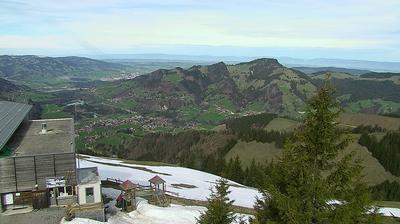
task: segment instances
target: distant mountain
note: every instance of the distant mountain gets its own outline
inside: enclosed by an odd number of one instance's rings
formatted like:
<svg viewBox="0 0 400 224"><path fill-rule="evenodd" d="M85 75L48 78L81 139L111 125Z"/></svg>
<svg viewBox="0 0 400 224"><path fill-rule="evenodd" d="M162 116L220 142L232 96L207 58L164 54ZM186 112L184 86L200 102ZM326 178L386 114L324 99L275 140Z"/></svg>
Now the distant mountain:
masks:
<svg viewBox="0 0 400 224"><path fill-rule="evenodd" d="M28 87L26 86L21 85L17 85L7 80L0 78L0 100L8 100L12 101L23 102L25 98L29 97L33 91Z"/></svg>
<svg viewBox="0 0 400 224"><path fill-rule="evenodd" d="M26 87L19 86L14 84L11 82L4 79L1 79L0 77L0 92L10 92L24 90Z"/></svg>
<svg viewBox="0 0 400 224"><path fill-rule="evenodd" d="M282 64L288 67L333 67L354 69L367 70L378 72L400 72L400 62L392 62L376 61L360 60L342 59L322 58L306 59L287 57L276 57L280 62ZM135 59L158 60L178 60L213 63L220 61L227 63L238 63L244 61L249 61L265 57L272 57L267 53L269 52L266 48L265 53L257 56L227 56L205 55L190 55L168 54L122 54L88 55L89 58L108 59Z"/></svg>
<svg viewBox="0 0 400 224"><path fill-rule="evenodd" d="M310 76L300 71L283 66L275 59L264 58L242 63L229 65L221 62L215 64L202 66L198 65L187 69L180 68L168 69L160 69L148 74L140 76L130 80L122 80L98 85L93 92L96 99L104 99L116 107L122 107L129 111L136 111L143 114L152 114L157 113L162 116L166 116L180 122L194 122L214 124L228 117L252 113L269 112L294 118L298 118L305 109L306 102L323 82L326 72L322 71ZM400 113L400 82L388 79L366 79L339 72L330 73L343 106L346 110L354 112L381 113Z"/></svg>
<svg viewBox="0 0 400 224"><path fill-rule="evenodd" d="M360 77L364 78L368 78L383 79L387 79L393 77L400 77L400 73L392 73L388 72L384 73L370 72L368 73L366 73L360 76Z"/></svg>
<svg viewBox="0 0 400 224"><path fill-rule="evenodd" d="M313 59L302 59L282 57L283 58L278 58L281 62L283 64L290 67L331 67L348 68L353 69L368 70L378 72L400 72L400 62L386 62L374 61L360 60L338 59L319 58Z"/></svg>
<svg viewBox="0 0 400 224"><path fill-rule="evenodd" d="M341 73L345 73L358 76L366 73L370 73L372 71L367 70L353 69L346 68L330 67L292 67L292 69L294 69L310 75L310 74L321 73L332 72Z"/></svg>
<svg viewBox="0 0 400 224"><path fill-rule="evenodd" d="M228 65L222 62L206 66L194 66L188 69L177 68L168 70L161 69L146 75L140 76L132 80L127 80L110 83L96 88L96 93L109 100L126 105L132 105L131 110L136 110L146 113L157 111L178 111L183 117L189 108L192 114L201 114L203 110L208 110L209 115L221 118L221 114L227 114L245 111L261 112L265 111L283 114L292 114L304 109L304 101L316 88L310 81L308 76L300 72L283 66L275 59L258 59L250 62Z"/></svg>
<svg viewBox="0 0 400 224"><path fill-rule="evenodd" d="M221 62L210 65L198 65L187 68L160 69L150 73L131 79L106 82L89 82L93 85L81 86L90 88L81 88L59 92L52 99L42 100L47 104L67 105L80 99L86 103L80 107L85 116L116 114L126 115L132 113L136 113L153 123L162 124L168 127L202 127L209 128L219 124L226 119L251 114L266 112L297 119L301 118L307 101L324 82L327 72L322 71L315 73L311 76L297 70L286 67L275 59L264 58L235 64L228 64ZM353 76L346 73L334 72L329 72L338 96L345 111L382 114L400 115L400 77L380 78L365 78L361 76ZM71 112L71 108L61 108ZM155 122L154 118L161 119Z"/></svg>
<svg viewBox="0 0 400 224"><path fill-rule="evenodd" d="M4 56L0 56L0 77L17 83L20 83L35 87L52 86L62 84L64 84L69 81L85 81L106 76L110 76L114 74L123 72L129 68L129 66L81 57L41 57L32 55L14 56L2 55Z"/></svg>

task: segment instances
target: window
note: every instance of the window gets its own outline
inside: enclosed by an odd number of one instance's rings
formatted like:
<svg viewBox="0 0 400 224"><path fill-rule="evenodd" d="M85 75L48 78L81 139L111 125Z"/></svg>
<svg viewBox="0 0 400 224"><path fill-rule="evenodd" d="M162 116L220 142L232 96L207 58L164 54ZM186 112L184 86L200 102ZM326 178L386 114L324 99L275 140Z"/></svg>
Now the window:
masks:
<svg viewBox="0 0 400 224"><path fill-rule="evenodd" d="M93 196L94 195L94 191L92 186L91 188L86 188L86 197Z"/></svg>
<svg viewBox="0 0 400 224"><path fill-rule="evenodd" d="M95 202L94 189L95 188L91 187L89 188L85 188L86 199L86 203L93 203Z"/></svg>
<svg viewBox="0 0 400 224"><path fill-rule="evenodd" d="M60 187L58 188L60 195L61 195L65 193L65 187Z"/></svg>
<svg viewBox="0 0 400 224"><path fill-rule="evenodd" d="M64 186L66 187L61 187L55 188L53 188L58 190L57 197L61 197L70 196L74 195L73 188L72 186ZM52 195L52 191L50 191L51 196Z"/></svg>
<svg viewBox="0 0 400 224"><path fill-rule="evenodd" d="M66 186L66 191L67 195L73 195L73 187L72 186L68 186L67 188Z"/></svg>

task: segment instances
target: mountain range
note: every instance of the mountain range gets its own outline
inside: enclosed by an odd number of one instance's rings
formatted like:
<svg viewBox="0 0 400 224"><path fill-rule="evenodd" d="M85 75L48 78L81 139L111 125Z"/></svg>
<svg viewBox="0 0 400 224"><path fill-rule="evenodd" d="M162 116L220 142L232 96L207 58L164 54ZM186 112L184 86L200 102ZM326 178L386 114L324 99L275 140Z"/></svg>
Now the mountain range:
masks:
<svg viewBox="0 0 400 224"><path fill-rule="evenodd" d="M391 113L399 113L400 105L400 82L396 72L390 77L382 77L378 73L370 73L366 76L353 76L347 73L324 71L308 74L284 66L275 59L264 58L237 64L226 64L222 62L205 66L194 66L188 69L177 68L173 69L160 69L148 74L140 76L134 79L105 83L94 88L93 94L117 105L130 105L125 108L127 109L144 113L157 112L172 112L177 113L177 117L185 117L189 120L196 119L195 115L210 117L217 119L222 119L230 114L240 114L266 112L278 114L295 118L305 109L305 104L319 86L323 85L327 74L331 76L331 81L336 87L338 96L344 108L350 112ZM372 74L380 78L370 78Z"/></svg>
<svg viewBox="0 0 400 224"><path fill-rule="evenodd" d="M129 70L129 66L120 64L101 61L88 58L78 57L73 56L67 57L41 57L33 55L14 56L2 55L0 58L0 77L15 82L15 83L28 85L35 88L52 87L58 87L60 88L67 83L96 80L105 77L109 77L116 74L123 73Z"/></svg>
<svg viewBox="0 0 400 224"><path fill-rule="evenodd" d="M301 120L307 101L327 79L335 86L337 96L346 112L339 122L345 127L353 129L363 124L382 127L380 135L386 130L391 131L397 130L400 123L398 118L379 116L374 114L400 116L400 73L361 72L347 69L326 67L319 70L291 68L282 65L277 59L267 58L232 64L221 62L208 65L199 65L161 69L133 78L110 81L88 80L84 88L66 89L49 92L41 92L31 84L41 80L41 72L45 72L47 77L68 77L67 84L75 77L83 78L91 74L97 77L97 71L104 69L108 71L130 68L130 65L124 65L83 58L38 58L34 56L21 56L21 58L3 57L3 64L0 77L0 99L11 100L33 103L37 117L44 118L74 117L76 121L77 141L77 149L81 152L91 154L120 157L139 160L151 160L181 164L198 169L206 169L207 161L215 160L216 153L228 161L238 156L247 165L254 159L260 162L273 160L280 153L284 140L298 124L296 120ZM367 150L356 142L361 133L353 132L354 142L348 150L354 149L366 161L368 180L371 184L379 184L386 180L399 179L388 172ZM237 119L241 120L239 132L232 129L229 121Z"/></svg>
<svg viewBox="0 0 400 224"><path fill-rule="evenodd" d="M300 117L305 108L306 101L324 81L328 73L336 88L338 96L345 110L349 112L363 112L379 114L400 114L400 73L380 73L360 70L326 67L318 69L314 68L288 68L281 64L275 59L265 58L234 64L228 64L221 62L209 65L197 65L187 68L160 69L134 78L107 82L97 82L104 75L131 69L130 65L125 65L78 57L65 57L57 58L30 56L0 56L0 77L11 82L15 85L26 85L36 90L40 83L52 84L53 89L58 81L63 80L63 86L73 83L75 87L87 87L79 92L67 93L72 97L86 99L88 103L110 105L128 111L135 111L142 114L151 113L157 113L166 114L181 122L195 121L201 123L215 124L228 117L254 113L267 112L295 118Z"/></svg>
<svg viewBox="0 0 400 224"><path fill-rule="evenodd" d="M291 57L274 57L277 59L284 65L288 67L333 67L355 69L376 71L377 72L400 72L400 62L371 61L369 60L340 59L332 58L312 58L306 59ZM269 57L267 49L265 54L257 56L233 56L199 55L162 54L114 54L92 55L85 55L85 56L102 60L111 59L121 60L122 59L136 59L156 61L158 60L171 61L190 61L200 63L215 63L219 61L223 61L229 63L236 63L254 60L258 58L262 58Z"/></svg>

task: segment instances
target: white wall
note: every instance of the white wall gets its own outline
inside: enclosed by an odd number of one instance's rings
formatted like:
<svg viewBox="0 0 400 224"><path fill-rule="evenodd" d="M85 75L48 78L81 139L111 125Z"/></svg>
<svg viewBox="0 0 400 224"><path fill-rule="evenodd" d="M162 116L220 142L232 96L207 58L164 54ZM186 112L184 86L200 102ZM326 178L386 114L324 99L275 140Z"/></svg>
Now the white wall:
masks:
<svg viewBox="0 0 400 224"><path fill-rule="evenodd" d="M101 197L101 183L99 180L99 182L92 184L86 184L78 185L78 190L79 204L85 204L86 202L86 188L90 188L93 187L94 195L94 203L96 203L101 202L102 198Z"/></svg>

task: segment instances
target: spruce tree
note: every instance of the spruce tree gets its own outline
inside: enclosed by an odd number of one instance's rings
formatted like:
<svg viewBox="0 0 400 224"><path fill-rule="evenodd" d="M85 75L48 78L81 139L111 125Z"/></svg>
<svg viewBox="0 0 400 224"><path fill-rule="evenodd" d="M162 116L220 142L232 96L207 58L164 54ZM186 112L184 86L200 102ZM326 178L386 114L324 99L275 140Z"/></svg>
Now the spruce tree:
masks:
<svg viewBox="0 0 400 224"><path fill-rule="evenodd" d="M224 169L223 174L224 177L228 179L231 179L233 175L233 160L234 159L230 158Z"/></svg>
<svg viewBox="0 0 400 224"><path fill-rule="evenodd" d="M228 198L229 190L229 186L227 180L221 178L221 179L217 180L216 184L215 189L211 189L211 195L208 199L207 211L201 214L197 222L199 224L231 224L235 219L235 214L234 216L232 205L234 201Z"/></svg>
<svg viewBox="0 0 400 224"><path fill-rule="evenodd" d="M237 155L234 160L231 168L232 168L231 172L231 176L228 178L236 182L241 183L243 182L244 175L243 173L242 164L240 160L238 155Z"/></svg>
<svg viewBox="0 0 400 224"><path fill-rule="evenodd" d="M334 89L326 83L310 101L301 127L296 130L294 134L285 145L279 161L274 165L273 172L264 187L260 189L265 197L257 200L255 207L256 212L253 223L303 223L309 224L330 223L358 223L369 222L365 217L370 205L370 194L366 185L362 182L361 177L362 166L352 153L348 154L339 158L339 153L343 151L350 141L345 132L337 127L336 119L340 112L339 104L334 97Z"/></svg>

